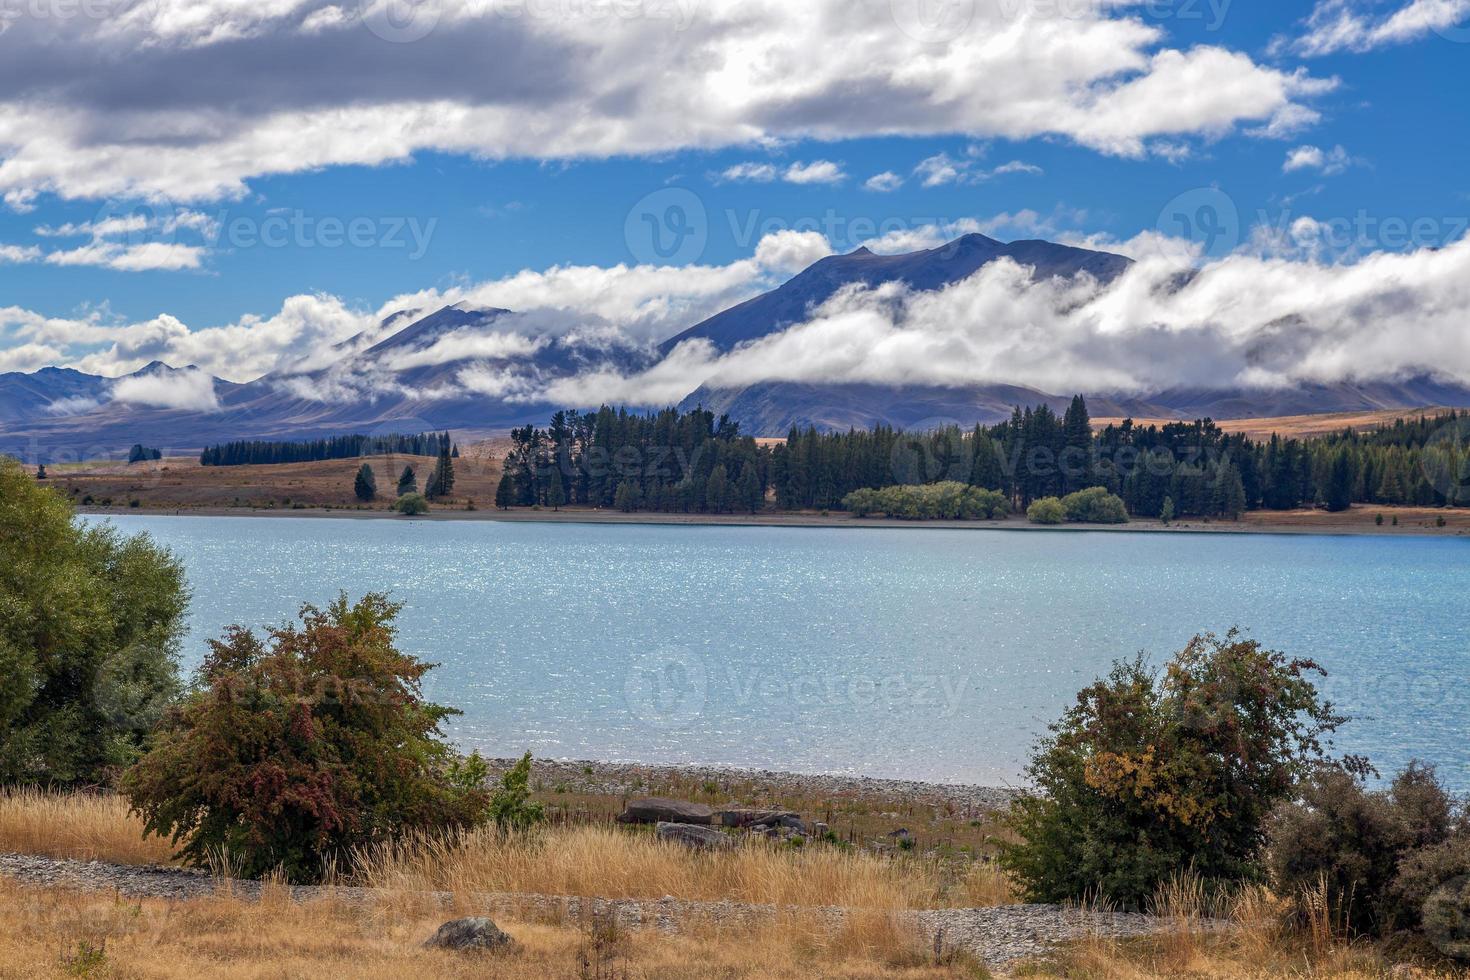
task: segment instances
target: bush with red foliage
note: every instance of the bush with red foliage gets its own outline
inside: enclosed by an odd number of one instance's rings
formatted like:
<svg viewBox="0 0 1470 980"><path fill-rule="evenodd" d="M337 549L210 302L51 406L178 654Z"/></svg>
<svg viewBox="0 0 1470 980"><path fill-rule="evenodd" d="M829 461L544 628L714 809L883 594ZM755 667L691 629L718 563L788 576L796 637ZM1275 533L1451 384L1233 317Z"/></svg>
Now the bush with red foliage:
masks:
<svg viewBox="0 0 1470 980"><path fill-rule="evenodd" d="M291 881L318 880L326 868L346 862L353 850L414 833L452 831L476 826L488 820L486 765L476 756L461 758L443 738L439 725L457 711L424 700L420 681L432 666L396 649L394 619L401 606L372 593L352 606L343 595L324 610L308 605L301 610L302 625L271 629L265 643L247 628L231 627L221 641L214 641L191 694L167 715L148 754L124 775L121 787L151 833L171 837L180 847L179 858L198 866L226 859L233 870L253 877L278 871Z"/></svg>

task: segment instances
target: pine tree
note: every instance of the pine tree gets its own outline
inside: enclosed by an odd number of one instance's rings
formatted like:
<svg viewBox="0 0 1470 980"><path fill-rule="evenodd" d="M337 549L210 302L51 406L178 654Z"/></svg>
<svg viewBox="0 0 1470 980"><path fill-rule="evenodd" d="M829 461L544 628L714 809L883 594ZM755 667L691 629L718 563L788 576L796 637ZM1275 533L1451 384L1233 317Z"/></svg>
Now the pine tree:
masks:
<svg viewBox="0 0 1470 980"><path fill-rule="evenodd" d="M727 509L728 483L727 470L723 463L714 467L707 482L705 499L706 509L714 513L723 513Z"/></svg>
<svg viewBox="0 0 1470 980"><path fill-rule="evenodd" d="M638 510L642 500L642 494L641 487L636 483L630 480L624 480L618 485L613 504L621 511L625 513L631 513Z"/></svg>
<svg viewBox="0 0 1470 980"><path fill-rule="evenodd" d="M507 468L499 482L495 497L495 506L502 510L508 510L516 501L516 484L511 471Z"/></svg>
<svg viewBox="0 0 1470 980"><path fill-rule="evenodd" d="M359 469L355 478L354 489L355 495L359 501L366 503L371 502L376 498L377 492L375 475L371 466L364 462Z"/></svg>
<svg viewBox="0 0 1470 980"><path fill-rule="evenodd" d="M560 473L552 472L547 480L546 495L546 504L556 511L567 501L562 480Z"/></svg>
<svg viewBox="0 0 1470 980"><path fill-rule="evenodd" d="M417 477L413 467L410 465L405 467L398 481L397 488L397 496L402 496L409 493L416 493L418 489Z"/></svg>
<svg viewBox="0 0 1470 980"><path fill-rule="evenodd" d="M1090 488L1095 484L1092 461L1093 439L1089 414L1082 396L1076 394L1065 414L1062 423L1062 449L1059 459L1063 488L1067 492Z"/></svg>
<svg viewBox="0 0 1470 980"><path fill-rule="evenodd" d="M425 487L425 496L432 501L449 496L453 489L455 480L448 436L447 433L443 439L435 466Z"/></svg>
<svg viewBox="0 0 1470 980"><path fill-rule="evenodd" d="M1166 527L1175 519L1175 505L1172 497L1166 496L1163 502L1161 514L1161 521Z"/></svg>
<svg viewBox="0 0 1470 980"><path fill-rule="evenodd" d="M738 495L742 506L748 508L750 513L754 514L760 509L764 502L764 490L760 485L754 464L746 463L741 470L738 485Z"/></svg>
<svg viewBox="0 0 1470 980"><path fill-rule="evenodd" d="M1324 490L1324 502L1328 512L1338 512L1348 510L1351 504L1354 475L1353 463L1347 447L1340 447L1332 457L1326 486Z"/></svg>

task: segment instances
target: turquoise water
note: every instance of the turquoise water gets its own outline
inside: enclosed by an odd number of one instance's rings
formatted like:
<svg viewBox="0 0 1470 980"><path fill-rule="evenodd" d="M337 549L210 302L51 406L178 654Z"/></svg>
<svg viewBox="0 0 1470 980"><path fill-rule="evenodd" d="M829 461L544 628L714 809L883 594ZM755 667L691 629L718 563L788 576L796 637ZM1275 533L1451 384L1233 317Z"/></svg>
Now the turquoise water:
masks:
<svg viewBox="0 0 1470 980"><path fill-rule="evenodd" d="M293 616L299 604L380 589L402 601L401 646L443 666L430 675L429 695L465 710L451 734L466 749L568 758L704 763L985 783L1016 782L1031 739L1112 660L1144 650L1162 657L1199 631L1242 626L1271 647L1319 660L1331 673L1325 689L1353 718L1338 747L1368 754L1387 772L1415 756L1437 762L1450 785L1470 791L1470 652L1466 622L1470 541L1419 538L578 525L476 522L126 516L113 519L125 531L147 530L183 558L194 589L186 666L197 666L207 639L229 623L272 624Z"/></svg>

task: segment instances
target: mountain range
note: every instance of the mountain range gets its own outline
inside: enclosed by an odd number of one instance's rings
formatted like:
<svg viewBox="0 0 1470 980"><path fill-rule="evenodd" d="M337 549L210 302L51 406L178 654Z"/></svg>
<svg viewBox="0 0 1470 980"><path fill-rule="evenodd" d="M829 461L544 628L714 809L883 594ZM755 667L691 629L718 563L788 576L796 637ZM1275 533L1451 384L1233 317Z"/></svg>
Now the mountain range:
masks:
<svg viewBox="0 0 1470 980"><path fill-rule="evenodd" d="M0 451L39 461L116 456L136 442L179 454L231 439L297 439L353 432L374 433L452 429L464 435L486 435L529 422L543 424L555 407L595 409L596 405L553 405L542 393L547 383L598 370L628 373L651 367L685 341L701 340L722 353L800 322L843 287L901 282L914 290L936 290L965 279L997 258L1012 258L1039 279L1087 274L1106 284L1126 272L1132 260L1119 255L1041 241L1001 242L975 233L933 249L895 255L878 255L865 248L820 260L778 287L722 312L649 349L594 331L535 336L505 325L516 318L509 310L449 306L421 317L406 311L385 318L372 338L360 337L320 353L312 369L270 374L245 384L205 378L197 370L154 363L125 378L104 378L61 367L0 375ZM883 423L910 428L1000 421L1017 405L1047 404L1063 409L1073 393L1002 384L953 387L763 382L729 390L700 385L680 403L730 415L755 435L784 435L793 425L835 430ZM1285 389L1175 388L1142 396L1085 391L1094 416L1216 419L1445 406L1470 406L1470 387L1423 378L1402 381L1300 385Z"/></svg>

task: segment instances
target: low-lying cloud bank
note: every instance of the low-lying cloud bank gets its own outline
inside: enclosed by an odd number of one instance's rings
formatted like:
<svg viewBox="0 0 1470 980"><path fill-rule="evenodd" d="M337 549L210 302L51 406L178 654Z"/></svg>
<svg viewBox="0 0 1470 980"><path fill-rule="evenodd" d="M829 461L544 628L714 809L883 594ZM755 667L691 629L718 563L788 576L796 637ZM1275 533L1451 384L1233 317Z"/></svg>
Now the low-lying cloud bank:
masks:
<svg viewBox="0 0 1470 980"><path fill-rule="evenodd" d="M346 401L389 391L427 399L479 396L580 405L611 403L652 406L676 402L700 386L740 387L763 381L959 386L1004 382L1055 391L1151 392L1176 387L1277 387L1299 383L1399 379L1423 375L1470 384L1470 239L1439 248L1329 261L1313 251L1271 249L1204 262L1192 244L1151 233L1123 243L1073 235L1074 244L1113 249L1138 260L1126 274L1107 286L1088 278L1032 282L1029 271L1005 259L940 292L914 293L897 284L847 288L811 312L806 321L723 354L701 340L686 342L655 364L653 345L687 326L779 283L794 270L831 252L827 241L814 233L783 232L761 241L753 257L717 267L556 267L477 284L394 297L376 311L354 309L328 295L292 296L275 316L194 331L169 315L139 324L115 325L98 316L80 320L50 319L19 309L0 309L0 342L13 341L2 356L23 370L68 354L75 367L119 375L159 360L237 381L272 371L302 397ZM421 316L451 304L516 311L367 358L353 356ZM172 375L167 381L118 385L119 400L173 407L213 407L213 390ZM445 365L431 390L407 390L395 379L398 371ZM543 371L537 358L553 344L579 366L570 374ZM890 251L938 240L955 229L917 230L900 242L875 242Z"/></svg>

